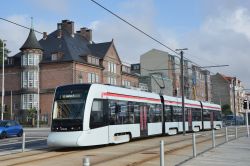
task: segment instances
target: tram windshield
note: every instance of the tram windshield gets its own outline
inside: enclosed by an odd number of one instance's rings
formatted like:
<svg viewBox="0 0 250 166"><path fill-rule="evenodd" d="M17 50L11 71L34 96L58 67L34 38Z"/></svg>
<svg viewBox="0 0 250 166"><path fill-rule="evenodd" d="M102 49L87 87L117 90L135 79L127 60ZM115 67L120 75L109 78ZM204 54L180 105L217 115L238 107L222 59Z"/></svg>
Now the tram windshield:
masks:
<svg viewBox="0 0 250 166"><path fill-rule="evenodd" d="M83 118L84 114L85 104L90 85L66 85L68 86L64 86L57 88L55 95L53 111L52 130L55 131L65 131L74 130L74 131L83 129L82 128Z"/></svg>
<svg viewBox="0 0 250 166"><path fill-rule="evenodd" d="M71 100L61 100L55 101L54 106L54 110L53 119L82 119L83 115L84 105L85 107L85 101L82 99L75 99Z"/></svg>

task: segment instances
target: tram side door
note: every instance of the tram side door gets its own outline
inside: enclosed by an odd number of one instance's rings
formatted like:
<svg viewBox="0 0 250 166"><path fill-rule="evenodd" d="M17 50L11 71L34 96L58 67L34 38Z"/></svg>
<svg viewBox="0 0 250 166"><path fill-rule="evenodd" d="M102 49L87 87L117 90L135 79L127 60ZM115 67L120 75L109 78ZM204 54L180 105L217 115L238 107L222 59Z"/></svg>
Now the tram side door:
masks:
<svg viewBox="0 0 250 166"><path fill-rule="evenodd" d="M189 131L192 131L192 112L191 108L188 108L187 112L188 114L188 121Z"/></svg>
<svg viewBox="0 0 250 166"><path fill-rule="evenodd" d="M148 134L147 118L147 113L148 109L147 106L143 105L141 105L140 108L140 135L143 136L147 136Z"/></svg>

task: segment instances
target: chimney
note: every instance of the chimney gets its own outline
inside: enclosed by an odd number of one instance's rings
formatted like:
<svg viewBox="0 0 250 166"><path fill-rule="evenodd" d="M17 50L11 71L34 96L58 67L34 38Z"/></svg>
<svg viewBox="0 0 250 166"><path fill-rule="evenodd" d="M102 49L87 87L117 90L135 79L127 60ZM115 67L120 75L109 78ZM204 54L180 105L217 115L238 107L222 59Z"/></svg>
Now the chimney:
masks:
<svg viewBox="0 0 250 166"><path fill-rule="evenodd" d="M92 40L92 30L91 29L87 29L86 32L86 39L91 42Z"/></svg>
<svg viewBox="0 0 250 166"><path fill-rule="evenodd" d="M90 42L92 41L92 30L90 29L86 29L88 28L84 27L80 29L81 30L76 32L78 33L85 38Z"/></svg>
<svg viewBox="0 0 250 166"><path fill-rule="evenodd" d="M62 24L61 29L66 31L72 36L74 36L74 22L72 21L66 20L62 20L61 26Z"/></svg>
<svg viewBox="0 0 250 166"><path fill-rule="evenodd" d="M43 40L46 40L47 38L47 32L43 32Z"/></svg>
<svg viewBox="0 0 250 166"><path fill-rule="evenodd" d="M61 38L62 36L62 25L63 24L59 23L57 25L57 38Z"/></svg>

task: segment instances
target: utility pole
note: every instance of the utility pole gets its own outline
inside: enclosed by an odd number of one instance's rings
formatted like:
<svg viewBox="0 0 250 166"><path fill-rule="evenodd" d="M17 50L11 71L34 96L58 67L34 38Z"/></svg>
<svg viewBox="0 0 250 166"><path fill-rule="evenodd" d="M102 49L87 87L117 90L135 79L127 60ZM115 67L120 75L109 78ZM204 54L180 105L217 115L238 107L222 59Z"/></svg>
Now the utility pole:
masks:
<svg viewBox="0 0 250 166"><path fill-rule="evenodd" d="M234 107L234 114L235 120L234 118L235 122L235 138L237 138L237 124L236 111L236 107L235 102L236 104L235 99L235 91L236 81L236 77L234 77L233 80L233 101L234 105L233 103Z"/></svg>
<svg viewBox="0 0 250 166"><path fill-rule="evenodd" d="M38 100L37 104L38 102L37 113L37 128L39 128L40 124L39 125L40 121L40 65L39 67L40 63L40 58L39 56L38 69L38 79L37 77L38 81L38 85L37 83L38 91L37 90L38 95L38 99L36 100Z"/></svg>
<svg viewBox="0 0 250 166"><path fill-rule="evenodd" d="M234 118L235 122L235 127L237 125L236 112L236 107L235 102L236 104L235 99L235 91L236 81L236 77L234 77L233 80L233 89L232 87L233 91L233 104L234 108L233 106L234 109L234 113L235 119Z"/></svg>
<svg viewBox="0 0 250 166"><path fill-rule="evenodd" d="M3 43L2 50L3 53L2 58L2 103L1 116L1 120L3 120L4 106L4 91L5 93L4 84L4 68L5 54L4 52L5 48L4 49L5 45L5 40L2 40L2 45Z"/></svg>
<svg viewBox="0 0 250 166"><path fill-rule="evenodd" d="M249 137L249 131L248 118L248 112L250 108L249 105L250 104L248 100L246 100L247 102L247 109L245 110L246 116L246 123L247 133L247 137Z"/></svg>
<svg viewBox="0 0 250 166"><path fill-rule="evenodd" d="M11 91L11 100L10 111L10 115L11 113L10 119L13 120L13 105L12 107L13 103L13 99L12 90Z"/></svg>
<svg viewBox="0 0 250 166"><path fill-rule="evenodd" d="M183 50L189 50L186 48L182 49L176 49L176 51L180 51L180 55L181 57L180 61L181 73L181 77L180 81L181 85L181 89L182 103L182 113L183 129L183 135L187 134L186 133L185 128L185 120L186 122L185 115L185 108L184 103L185 103L184 99L185 101L184 96L184 75L183 66L184 68L183 63L184 65L183 58L183 54L184 54Z"/></svg>

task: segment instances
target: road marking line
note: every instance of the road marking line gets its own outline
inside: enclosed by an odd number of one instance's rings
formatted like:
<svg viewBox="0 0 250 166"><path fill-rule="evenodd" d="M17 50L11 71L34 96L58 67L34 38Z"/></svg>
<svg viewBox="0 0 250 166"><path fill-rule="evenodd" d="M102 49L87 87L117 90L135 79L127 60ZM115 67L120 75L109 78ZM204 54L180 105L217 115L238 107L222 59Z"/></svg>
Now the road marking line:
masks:
<svg viewBox="0 0 250 166"><path fill-rule="evenodd" d="M22 144L22 141L13 143L5 144L0 144L0 146L11 145L17 144L20 143ZM35 139L37 140L33 140L25 141L25 143L33 142L37 141L46 140L48 139Z"/></svg>

